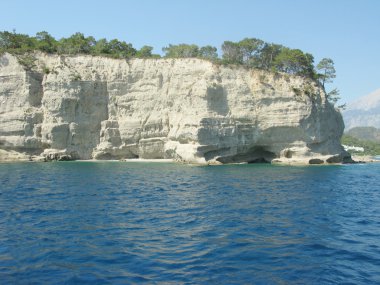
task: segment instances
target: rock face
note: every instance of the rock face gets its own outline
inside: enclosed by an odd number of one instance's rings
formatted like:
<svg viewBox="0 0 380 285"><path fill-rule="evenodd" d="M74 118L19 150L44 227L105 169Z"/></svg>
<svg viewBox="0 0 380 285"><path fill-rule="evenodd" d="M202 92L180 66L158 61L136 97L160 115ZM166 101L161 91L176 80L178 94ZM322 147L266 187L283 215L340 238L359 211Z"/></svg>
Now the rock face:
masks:
<svg viewBox="0 0 380 285"><path fill-rule="evenodd" d="M219 66L201 59L141 59L125 60L86 56L71 56L47 55L38 53L30 56L35 58L35 66L27 68L14 56L5 53L0 59L0 160L32 156L56 157L75 159L109 159L142 158L150 159L169 158L183 162L204 164L267 161L295 163L316 158L326 161L329 157L348 157L340 143L344 127L341 115L327 102L324 92L315 83L299 77L234 67Z"/></svg>
<svg viewBox="0 0 380 285"><path fill-rule="evenodd" d="M343 113L345 123L347 131L353 128L358 127L374 127L380 129L380 89L379 89L367 95L362 97L358 100L348 105L347 109Z"/></svg>

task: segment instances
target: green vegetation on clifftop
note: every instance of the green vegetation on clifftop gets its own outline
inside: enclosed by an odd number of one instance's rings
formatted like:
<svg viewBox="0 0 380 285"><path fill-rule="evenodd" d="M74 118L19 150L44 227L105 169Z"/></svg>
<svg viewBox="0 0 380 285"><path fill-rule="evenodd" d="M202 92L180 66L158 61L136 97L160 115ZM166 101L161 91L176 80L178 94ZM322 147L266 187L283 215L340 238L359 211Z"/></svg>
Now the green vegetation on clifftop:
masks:
<svg viewBox="0 0 380 285"><path fill-rule="evenodd" d="M217 48L209 45L203 47L199 47L194 44L182 44L174 45L170 44L162 49L164 53L164 58L200 58L212 61L216 63L228 65L240 65L245 67L290 74L312 79L319 82L320 86L325 87L325 83L331 82L335 75L334 63L331 59L325 58L314 67L314 58L310 53L305 53L299 49L292 49L279 44L269 43L259 39L253 38L246 38L238 42L226 41L222 44L222 57L218 56ZM132 58L158 58L162 56L152 53L154 47L148 46L144 46L138 50L134 48L132 44L116 39L108 40L103 38L98 40L91 36L86 37L84 34L78 32L69 37L57 40L46 31L38 32L34 37L27 35L14 32L4 31L0 33L0 53L7 52L20 56L36 51L67 55L87 54L97 56L102 56L125 59ZM337 88L326 94L328 99L333 105L339 100L339 93ZM25 66L30 69L33 64L31 58L24 57Z"/></svg>

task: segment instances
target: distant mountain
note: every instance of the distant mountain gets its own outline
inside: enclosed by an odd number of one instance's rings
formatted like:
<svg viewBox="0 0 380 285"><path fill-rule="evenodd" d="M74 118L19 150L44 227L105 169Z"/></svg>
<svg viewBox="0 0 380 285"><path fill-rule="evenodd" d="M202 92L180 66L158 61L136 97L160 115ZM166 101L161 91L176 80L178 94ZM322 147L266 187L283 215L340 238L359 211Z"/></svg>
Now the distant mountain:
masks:
<svg viewBox="0 0 380 285"><path fill-rule="evenodd" d="M380 143L380 129L379 129L372 127L354 127L346 132L346 134L350 136L358 139L363 140L379 143Z"/></svg>
<svg viewBox="0 0 380 285"><path fill-rule="evenodd" d="M347 131L352 128L357 127L374 127L380 129L380 89L377 90L367 95L362 97L358 100L348 105L347 109L343 113L344 120L346 128L344 129Z"/></svg>

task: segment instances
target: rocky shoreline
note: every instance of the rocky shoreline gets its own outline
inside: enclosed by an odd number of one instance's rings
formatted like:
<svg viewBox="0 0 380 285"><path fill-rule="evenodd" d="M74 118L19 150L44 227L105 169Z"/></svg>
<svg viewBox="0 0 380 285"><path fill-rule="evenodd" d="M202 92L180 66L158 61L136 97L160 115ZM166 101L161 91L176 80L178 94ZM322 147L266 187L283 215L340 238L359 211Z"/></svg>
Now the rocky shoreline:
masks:
<svg viewBox="0 0 380 285"><path fill-rule="evenodd" d="M37 155L30 155L12 151L6 152L0 149L0 163L25 162L63 162L67 161L90 162L108 162L112 161L121 162L144 163L174 163L198 165L222 165L222 163L188 163L183 161L172 159L145 159L137 158L131 159L107 160L85 159L87 160L76 159L64 153L59 154L55 153L49 154L45 156ZM280 159L274 159L270 162L260 161L254 163L269 163L275 165L292 165L296 166L319 165L349 164L366 163L379 163L380 159L378 159L374 156L361 156L355 155L350 159L339 163L339 159L328 161L332 157L327 156L316 158ZM241 162L239 163L228 163L231 164L248 164L248 162Z"/></svg>

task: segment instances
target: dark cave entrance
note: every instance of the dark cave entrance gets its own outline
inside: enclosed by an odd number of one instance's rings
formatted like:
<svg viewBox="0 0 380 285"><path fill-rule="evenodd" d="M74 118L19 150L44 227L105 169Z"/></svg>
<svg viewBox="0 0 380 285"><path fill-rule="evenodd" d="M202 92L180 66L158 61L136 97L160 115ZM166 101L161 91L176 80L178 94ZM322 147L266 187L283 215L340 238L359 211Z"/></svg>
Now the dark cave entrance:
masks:
<svg viewBox="0 0 380 285"><path fill-rule="evenodd" d="M268 151L265 147L261 146L256 146L249 149L249 150L244 153L236 154L238 155L220 157L216 159L218 161L222 163L247 163L251 164L256 163L271 163L272 160L276 157L275 153Z"/></svg>
<svg viewBox="0 0 380 285"><path fill-rule="evenodd" d="M248 157L247 161L246 162L250 164L253 163L271 163L271 162L276 156L273 152L267 151L264 147L258 146L259 147L254 147L247 153Z"/></svg>

